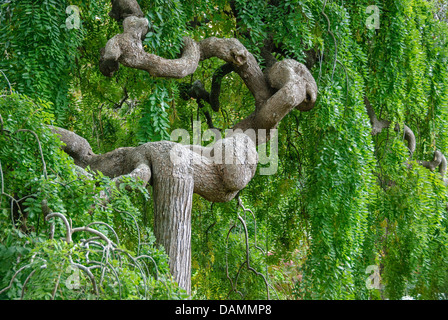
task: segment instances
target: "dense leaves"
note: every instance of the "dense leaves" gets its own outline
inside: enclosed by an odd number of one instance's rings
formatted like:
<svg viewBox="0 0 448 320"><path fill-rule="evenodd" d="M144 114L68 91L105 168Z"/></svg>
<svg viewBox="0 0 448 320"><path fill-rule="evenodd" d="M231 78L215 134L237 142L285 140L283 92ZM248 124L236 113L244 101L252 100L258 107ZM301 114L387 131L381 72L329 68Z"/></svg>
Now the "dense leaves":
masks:
<svg viewBox="0 0 448 320"><path fill-rule="evenodd" d="M379 28L368 28L366 21L375 13L366 9L373 3L366 0L345 2L320 0L250 1L157 1L139 0L140 5L151 25L143 45L148 52L175 59L182 49L182 37L186 35L198 40L213 36L238 38L256 57L263 68L266 64L262 49L268 44L277 59L292 58L309 65L319 89L317 105L309 112L292 111L279 125L278 171L272 176L257 175L240 195L243 205L254 213L242 210L236 201L212 204L195 195L193 208L192 265L193 299L263 299L267 297L285 299L400 299L406 295L416 299L447 299L448 283L447 191L439 172L421 167L416 160L431 160L435 149L448 154L448 51L446 13L442 1L409 0L377 1ZM0 289L5 288L18 270L28 265L14 280L10 289L0 294L1 299L26 298L59 299L96 298L90 279L81 271L81 288L73 291L64 284L70 276L68 253L82 264L85 254L77 236L71 246L58 240L66 235L62 220L56 219L55 240L49 240L49 222L44 220L42 200L46 200L52 211L64 214L78 227L101 221L113 227L122 247L132 256L144 254L154 258L160 275L157 279L152 264L148 279L149 296L142 286L142 273L113 261L109 270L119 270L119 281L109 272L100 298L183 298L169 278L164 250L154 245L150 192L134 186L134 191L114 188L105 177L97 176L92 180L79 177L70 158L59 150L59 142L44 125L55 124L71 129L87 139L98 153L126 146L135 146L149 141L168 140L171 131L178 128L192 129L193 121L200 120L203 127L228 128L253 111L253 98L236 73L229 73L222 81L219 112L214 112L207 103L183 96L183 90L199 79L209 91L215 70L223 63L215 58L202 62L193 76L179 80L153 79L142 71L122 67L110 80L98 70L99 49L122 28L108 16L110 1L70 1L80 9L80 29L66 29L66 1L23 1L0 1L0 68L7 76L1 79L0 113L1 117L0 148L2 191L0 198ZM411 160L402 133L390 128L373 137L363 97L368 97L378 117L412 128L418 145ZM262 277L246 267L246 231L238 215L246 222L250 266L268 279L268 289ZM380 287L371 288L368 284L372 279L371 267L378 272ZM114 240L116 234L101 224L98 228ZM112 196L110 203L104 204L101 195L107 190Z"/></svg>

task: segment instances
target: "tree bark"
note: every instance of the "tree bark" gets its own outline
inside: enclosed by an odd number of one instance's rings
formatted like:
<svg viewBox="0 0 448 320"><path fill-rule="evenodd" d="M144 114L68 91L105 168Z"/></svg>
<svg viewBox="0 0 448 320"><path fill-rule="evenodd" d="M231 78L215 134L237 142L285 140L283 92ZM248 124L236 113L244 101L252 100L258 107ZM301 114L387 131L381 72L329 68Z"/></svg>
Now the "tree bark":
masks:
<svg viewBox="0 0 448 320"><path fill-rule="evenodd" d="M190 296L191 292L191 218L192 200L194 188L194 177L191 162L192 154L184 152L185 157L178 158L176 162L171 160L171 153L175 144L161 142L147 145L147 149L151 155L151 159L153 175L153 181L154 221L154 232L156 237L157 243L164 247L169 257L170 270L175 280L181 288L185 289Z"/></svg>
<svg viewBox="0 0 448 320"><path fill-rule="evenodd" d="M190 296L191 292L191 217L193 186L193 178L182 179L169 177L159 177L154 180L154 232L157 243L161 244L165 249L169 257L170 270L174 278L180 287L185 289Z"/></svg>

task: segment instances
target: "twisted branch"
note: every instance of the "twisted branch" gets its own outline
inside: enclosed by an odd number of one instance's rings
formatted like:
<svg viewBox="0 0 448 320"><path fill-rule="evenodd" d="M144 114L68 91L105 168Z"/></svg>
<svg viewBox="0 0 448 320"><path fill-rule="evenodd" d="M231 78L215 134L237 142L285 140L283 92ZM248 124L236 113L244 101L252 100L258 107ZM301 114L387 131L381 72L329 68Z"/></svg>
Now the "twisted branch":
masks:
<svg viewBox="0 0 448 320"><path fill-rule="evenodd" d="M211 93L206 92L202 85L197 83L191 89L193 95L205 101L209 101L215 111L219 109L219 94L222 77L232 71L237 72L255 98L255 112L235 126L234 129L264 129L275 128L280 120L296 106L303 111L309 110L313 107L317 93L317 87L313 78L306 68L297 62L280 61L271 66L265 77L254 56L243 46L239 40L233 38L223 39L212 37L197 42L187 37L183 39L184 45L181 56L177 59L170 60L145 52L141 40L148 30L148 22L142 15L135 0L116 0L122 4L114 6L111 16L124 18L123 23L124 32L111 38L101 52L100 69L103 74L110 77L118 69L120 64L133 68L144 70L155 77L182 78L193 73L196 69L199 62L214 57L219 58L227 63L215 72ZM275 70L287 71L287 76L279 75ZM119 14L120 9L127 8L125 13Z"/></svg>

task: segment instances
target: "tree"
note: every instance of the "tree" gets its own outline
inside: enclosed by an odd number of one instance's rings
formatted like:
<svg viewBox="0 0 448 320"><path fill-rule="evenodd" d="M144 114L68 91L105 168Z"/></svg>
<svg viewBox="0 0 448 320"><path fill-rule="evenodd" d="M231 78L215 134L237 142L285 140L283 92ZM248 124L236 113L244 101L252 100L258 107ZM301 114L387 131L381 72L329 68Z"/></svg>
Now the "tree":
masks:
<svg viewBox="0 0 448 320"><path fill-rule="evenodd" d="M317 95L317 87L313 77L304 65L292 59L286 59L275 63L275 57L269 52L272 65L263 73L253 55L236 39L207 38L199 42L184 37L184 47L180 59L168 60L144 51L142 41L148 31L148 21L144 16L136 0L125 1L112 1L112 11L108 14L119 22L123 22L123 32L109 40L101 54L100 69L103 74L110 77L118 70L120 63L128 67L144 70L155 77L183 78L195 72L199 61L215 57L220 58L241 77L255 99L255 111L233 127L233 133L218 141L211 147L192 146L188 147L170 142L151 142L135 148L121 148L102 155L94 154L88 142L75 134L60 128L54 128L54 132L60 134L62 140L65 144L64 150L74 158L76 164L83 168L89 167L117 180L124 176L139 178L153 186L154 190L155 220L155 234L158 242L165 247L170 258L171 270L180 286L190 292L191 226L191 209L193 191L211 202L226 202L232 200L249 182L255 174L258 159L255 145L267 142L268 137L260 138L260 131L275 129L280 121L294 108L304 111L310 110L314 105Z"/></svg>
<svg viewBox="0 0 448 320"><path fill-rule="evenodd" d="M124 1L82 0L62 1L47 0L7 1L0 1L0 43L6 44L0 55L0 82L6 89L0 93L0 298L182 298L165 276L169 271L163 245L172 257L171 271L187 290L191 258L191 293L193 298L380 299L445 299L448 286L448 261L446 161L447 147L448 40L444 1L435 0L361 1L294 0ZM278 166L274 175L256 174L264 168L262 150L265 141L278 147ZM74 292L63 285L71 276L65 269L80 265L81 292ZM79 6L80 29L66 27L67 5ZM169 237L191 237L191 254L176 245ZM191 142L200 128L215 137L213 146L206 141ZM186 213L177 220L192 229L171 228L175 222L167 212ZM94 257L86 254L87 246L99 245ZM92 231L101 236L99 240L83 238ZM52 43L45 36L58 35ZM225 137L224 129L236 129ZM156 246L153 228L161 247ZM272 127L279 135L270 137Z"/></svg>

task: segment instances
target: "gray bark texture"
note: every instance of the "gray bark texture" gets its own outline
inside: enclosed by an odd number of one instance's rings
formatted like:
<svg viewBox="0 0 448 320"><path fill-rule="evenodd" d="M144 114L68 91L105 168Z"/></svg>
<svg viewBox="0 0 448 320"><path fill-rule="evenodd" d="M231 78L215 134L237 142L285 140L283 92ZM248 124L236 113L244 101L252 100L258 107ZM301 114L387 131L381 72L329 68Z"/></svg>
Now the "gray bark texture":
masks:
<svg viewBox="0 0 448 320"><path fill-rule="evenodd" d="M229 72L237 72L255 99L255 106L252 114L235 125L233 129L241 129L215 143L212 147L188 146L168 141L152 142L136 147L120 148L104 154L94 154L88 142L83 138L65 129L52 127L53 132L57 133L65 144L63 148L80 168L90 168L114 179L118 184L124 175L139 179L153 187L155 210L155 233L158 243L164 246L170 259L170 269L177 282L190 293L191 223L192 196L194 192L212 202L226 202L231 200L250 182L256 171L258 160L256 146L270 138L257 139L258 129L275 129L280 121L294 108L305 112L313 108L317 95L317 86L313 77L306 67L294 60L271 61L267 69L262 71L255 58L237 39L208 38L198 42L186 37L181 55L178 59L170 60L145 52L142 43L148 30L148 23L136 0L113 0L110 16L123 25L123 32L110 39L101 51L99 69L106 76L111 77L121 65L146 71L153 77L182 78L194 73L200 61L214 57L221 59L226 63L217 74L215 84L210 95L200 84L189 91L213 103L213 109L219 109L219 95L221 79ZM255 134L244 134L249 130Z"/></svg>

